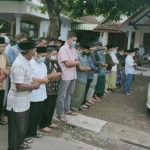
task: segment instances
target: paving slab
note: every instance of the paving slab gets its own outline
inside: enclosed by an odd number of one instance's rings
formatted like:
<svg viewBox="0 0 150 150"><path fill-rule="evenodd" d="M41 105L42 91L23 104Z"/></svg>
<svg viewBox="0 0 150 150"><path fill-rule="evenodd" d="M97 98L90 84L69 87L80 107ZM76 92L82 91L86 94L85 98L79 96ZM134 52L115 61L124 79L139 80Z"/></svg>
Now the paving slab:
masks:
<svg viewBox="0 0 150 150"><path fill-rule="evenodd" d="M146 76L150 76L150 67L145 67L137 66L137 68L144 70L145 70L147 71L135 70L135 74L140 75Z"/></svg>
<svg viewBox="0 0 150 150"><path fill-rule="evenodd" d="M93 131L97 133L99 133L103 127L107 124L107 121L97 119L83 115L79 114L76 116L71 116L67 115L68 123L69 124L74 125L78 127L79 127ZM56 114L55 114L53 119L56 120L58 120L56 116Z"/></svg>
<svg viewBox="0 0 150 150"><path fill-rule="evenodd" d="M150 148L150 135L146 133L139 131L136 130L128 127L125 127L125 126L113 123L111 123L109 122L101 131L101 132L116 136L117 137L122 141L126 143L130 143L136 145L148 148L149 150Z"/></svg>
<svg viewBox="0 0 150 150"><path fill-rule="evenodd" d="M31 150L103 150L101 149L87 144L76 140L70 139L66 139L68 140L61 138L57 138L46 136L45 136L41 139L34 139L34 144L33 142Z"/></svg>

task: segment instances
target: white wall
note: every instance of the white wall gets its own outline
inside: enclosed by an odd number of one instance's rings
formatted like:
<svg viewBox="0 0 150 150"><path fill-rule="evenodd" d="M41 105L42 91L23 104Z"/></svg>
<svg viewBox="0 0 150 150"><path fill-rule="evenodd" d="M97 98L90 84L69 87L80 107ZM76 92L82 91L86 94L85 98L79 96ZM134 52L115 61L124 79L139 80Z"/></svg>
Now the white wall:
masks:
<svg viewBox="0 0 150 150"><path fill-rule="evenodd" d="M67 21L63 22L62 20L61 31L61 36L58 38L64 41L68 40L67 39L68 30L69 31L71 31L71 23L69 22L65 22ZM48 29L49 23L49 21L41 21L40 26L40 34L38 35L43 36L43 33L46 32L46 34Z"/></svg>
<svg viewBox="0 0 150 150"><path fill-rule="evenodd" d="M40 0L31 0L31 2L37 4L37 5L41 5L41 4Z"/></svg>
<svg viewBox="0 0 150 150"><path fill-rule="evenodd" d="M68 30L69 31L71 31L71 23L69 22L62 22L61 27L61 36L58 38L64 41L68 40L67 39Z"/></svg>

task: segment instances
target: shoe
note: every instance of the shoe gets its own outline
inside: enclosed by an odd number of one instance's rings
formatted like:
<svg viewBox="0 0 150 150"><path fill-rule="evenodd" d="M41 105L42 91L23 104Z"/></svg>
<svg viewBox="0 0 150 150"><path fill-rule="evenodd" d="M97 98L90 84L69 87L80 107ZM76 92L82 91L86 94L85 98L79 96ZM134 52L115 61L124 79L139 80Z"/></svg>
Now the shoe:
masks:
<svg viewBox="0 0 150 150"><path fill-rule="evenodd" d="M125 95L130 96L132 94L128 92L126 93L125 94Z"/></svg>

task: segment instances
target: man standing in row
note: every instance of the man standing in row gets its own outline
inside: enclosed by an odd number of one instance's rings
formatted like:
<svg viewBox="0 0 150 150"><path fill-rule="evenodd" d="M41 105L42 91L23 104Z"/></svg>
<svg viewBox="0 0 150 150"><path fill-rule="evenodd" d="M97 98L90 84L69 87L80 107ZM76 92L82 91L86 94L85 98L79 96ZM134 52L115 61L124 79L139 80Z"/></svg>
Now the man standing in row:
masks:
<svg viewBox="0 0 150 150"><path fill-rule="evenodd" d="M7 102L8 117L9 121L8 126L8 143L9 147L8 150L19 150L20 148L25 149L30 148L30 146L26 144L23 144L24 139L25 137L28 124L29 113L30 103L30 99L31 91L40 87L40 85L37 81L33 83L32 78L32 72L31 67L29 61L34 55L35 57L35 52L34 48L36 47L36 43L33 41L25 41L18 44L19 49L20 47L21 52L14 62L11 69L11 87L8 95Z"/></svg>

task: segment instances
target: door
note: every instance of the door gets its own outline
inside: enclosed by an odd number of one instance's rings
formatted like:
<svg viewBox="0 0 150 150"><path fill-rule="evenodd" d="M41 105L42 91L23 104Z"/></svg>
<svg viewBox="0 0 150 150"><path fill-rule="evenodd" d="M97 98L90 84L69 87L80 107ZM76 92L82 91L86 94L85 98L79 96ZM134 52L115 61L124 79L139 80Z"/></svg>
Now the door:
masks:
<svg viewBox="0 0 150 150"><path fill-rule="evenodd" d="M145 52L148 53L150 52L150 33L144 33L143 46L145 48Z"/></svg>

